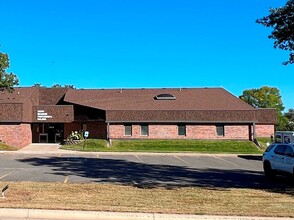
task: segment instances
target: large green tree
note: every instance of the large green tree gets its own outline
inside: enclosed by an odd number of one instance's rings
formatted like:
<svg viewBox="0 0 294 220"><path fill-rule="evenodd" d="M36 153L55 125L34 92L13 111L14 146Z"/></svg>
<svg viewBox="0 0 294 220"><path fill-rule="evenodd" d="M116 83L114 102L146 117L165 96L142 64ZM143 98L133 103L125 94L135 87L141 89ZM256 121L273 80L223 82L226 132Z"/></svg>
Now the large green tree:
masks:
<svg viewBox="0 0 294 220"><path fill-rule="evenodd" d="M290 110L283 115L288 119L289 122L288 125L287 129L288 128L287 130L294 131L294 109L288 109Z"/></svg>
<svg viewBox="0 0 294 220"><path fill-rule="evenodd" d="M283 50L287 50L290 52L288 60L282 63L285 65L294 63L294 0L288 0L285 6L277 8L271 8L269 12L269 15L264 17L257 20L257 23L264 25L265 27L269 27L273 29L271 33L268 37L274 40L274 46L275 48L279 48Z"/></svg>
<svg viewBox="0 0 294 220"><path fill-rule="evenodd" d="M8 92L12 92L14 86L18 85L19 81L16 75L12 73L8 73L6 72L10 65L8 54L7 54L0 52L0 90L7 90Z"/></svg>
<svg viewBox="0 0 294 220"><path fill-rule="evenodd" d="M277 119L278 123L277 126L277 130L286 130L287 128L288 123L288 119L284 116L282 112L284 108L282 100L279 89L278 89L274 87L263 86L263 87L256 89L254 89L244 90L242 95L239 98L243 100L247 103L251 105L256 108L276 108L277 110Z"/></svg>

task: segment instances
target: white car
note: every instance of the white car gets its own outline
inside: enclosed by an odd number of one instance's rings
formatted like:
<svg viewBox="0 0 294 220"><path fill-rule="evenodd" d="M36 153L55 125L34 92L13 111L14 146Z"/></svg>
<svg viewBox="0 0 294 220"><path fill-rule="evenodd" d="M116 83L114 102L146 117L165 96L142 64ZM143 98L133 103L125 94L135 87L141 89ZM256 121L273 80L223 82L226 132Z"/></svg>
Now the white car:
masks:
<svg viewBox="0 0 294 220"><path fill-rule="evenodd" d="M281 173L292 174L293 177L294 175L294 145L292 144L279 143L275 143L268 146L263 155L263 163L264 173L266 177L273 177L277 172Z"/></svg>

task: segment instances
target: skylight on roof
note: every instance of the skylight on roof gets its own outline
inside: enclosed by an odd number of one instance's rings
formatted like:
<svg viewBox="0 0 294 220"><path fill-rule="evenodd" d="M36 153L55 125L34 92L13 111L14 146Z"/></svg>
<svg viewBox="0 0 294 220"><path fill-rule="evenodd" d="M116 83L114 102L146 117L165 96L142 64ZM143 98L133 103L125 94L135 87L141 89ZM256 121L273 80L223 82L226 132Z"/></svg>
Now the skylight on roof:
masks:
<svg viewBox="0 0 294 220"><path fill-rule="evenodd" d="M176 98L174 95L170 94L160 94L156 96L155 95L154 99L159 100L175 100Z"/></svg>

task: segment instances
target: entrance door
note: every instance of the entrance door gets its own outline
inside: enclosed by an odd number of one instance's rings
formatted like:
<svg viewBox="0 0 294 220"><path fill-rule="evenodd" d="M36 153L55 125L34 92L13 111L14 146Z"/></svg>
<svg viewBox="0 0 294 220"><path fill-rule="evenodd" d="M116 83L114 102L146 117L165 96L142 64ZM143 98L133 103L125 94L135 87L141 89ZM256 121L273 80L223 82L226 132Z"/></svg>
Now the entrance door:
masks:
<svg viewBox="0 0 294 220"><path fill-rule="evenodd" d="M33 124L32 128L33 136L33 143L59 143L63 140L64 124L56 123L44 123L42 124Z"/></svg>

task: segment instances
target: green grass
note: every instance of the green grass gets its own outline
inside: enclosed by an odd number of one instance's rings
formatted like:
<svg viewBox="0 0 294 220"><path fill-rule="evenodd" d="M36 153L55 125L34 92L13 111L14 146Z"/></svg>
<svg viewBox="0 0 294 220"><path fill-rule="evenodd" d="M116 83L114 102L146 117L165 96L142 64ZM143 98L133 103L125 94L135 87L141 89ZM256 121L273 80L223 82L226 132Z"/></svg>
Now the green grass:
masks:
<svg viewBox="0 0 294 220"><path fill-rule="evenodd" d="M106 141L104 140L88 139L85 144L85 148L82 143L75 145L65 145L61 147L61 149L82 151L103 152L189 152L212 153L246 153L250 154L255 153L261 153L262 151L257 148L252 142L248 141L242 141L220 140L112 140L112 147L107 147Z"/></svg>
<svg viewBox="0 0 294 220"><path fill-rule="evenodd" d="M8 145L4 143L0 142L0 151L14 151L18 150L18 148Z"/></svg>
<svg viewBox="0 0 294 220"><path fill-rule="evenodd" d="M64 145L59 149L69 150L84 151L89 152L106 151L107 149L107 144L106 140L98 139L88 139L84 142L82 142L78 144L74 145Z"/></svg>
<svg viewBox="0 0 294 220"><path fill-rule="evenodd" d="M271 138L270 137L266 138L268 137L260 137L262 138L257 138L258 143L261 145L263 150L265 150L267 147L267 143L272 143Z"/></svg>

